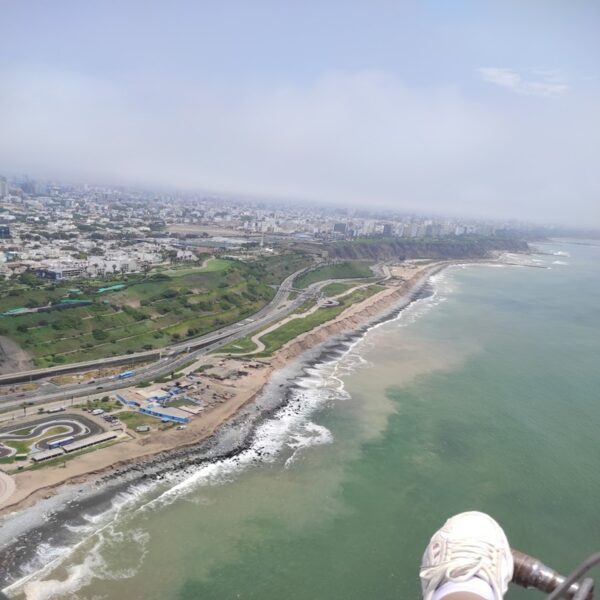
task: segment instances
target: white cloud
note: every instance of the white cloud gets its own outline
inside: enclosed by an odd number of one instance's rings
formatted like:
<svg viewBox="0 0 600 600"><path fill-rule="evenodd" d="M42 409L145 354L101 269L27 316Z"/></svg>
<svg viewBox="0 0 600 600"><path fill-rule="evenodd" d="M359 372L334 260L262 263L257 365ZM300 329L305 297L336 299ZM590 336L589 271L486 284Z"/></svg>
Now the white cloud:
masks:
<svg viewBox="0 0 600 600"><path fill-rule="evenodd" d="M531 74L538 77L536 79L530 78L526 79L513 70L508 68L487 67L485 68L480 68L479 72L485 81L499 86L508 88L513 91L520 94L548 97L562 94L568 91L569 87L563 80L559 74L553 71L535 71Z"/></svg>
<svg viewBox="0 0 600 600"><path fill-rule="evenodd" d="M562 103L547 103L541 112L538 106L508 104L500 97L476 101L457 88L408 85L391 74L370 71L331 73L301 85L274 84L197 86L184 81L116 82L82 77L72 72L0 71L2 131L0 137L0 174L27 172L34 176L74 178L104 183L128 183L329 201L345 205L387 206L478 215L557 218L600 225L600 187L597 171L600 137L597 98L567 94Z"/></svg>

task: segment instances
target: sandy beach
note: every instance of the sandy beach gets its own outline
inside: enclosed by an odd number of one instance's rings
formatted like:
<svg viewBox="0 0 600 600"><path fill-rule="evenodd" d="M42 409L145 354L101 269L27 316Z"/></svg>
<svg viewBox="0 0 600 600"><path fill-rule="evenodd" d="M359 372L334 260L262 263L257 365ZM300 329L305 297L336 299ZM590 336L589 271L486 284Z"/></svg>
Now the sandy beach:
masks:
<svg viewBox="0 0 600 600"><path fill-rule="evenodd" d="M414 299L415 292L421 288L431 275L445 267L447 262L413 267L409 270L390 274L384 289L361 302L350 306L335 318L295 338L284 345L269 359L263 359L251 369L245 369L242 377L220 377L210 383L218 388L225 399L191 420L185 430L167 430L145 437L131 433L126 441L82 455L68 462L63 466L16 473L13 477L16 491L0 500L0 515L19 510L53 494L58 487L66 483L83 483L126 467L175 450L195 446L210 437L221 426L259 395L275 371L282 369L305 352L338 335L358 330L362 326L393 310L400 310ZM189 366L185 371L192 371L202 365L212 364L222 373L238 371L253 358L208 355Z"/></svg>

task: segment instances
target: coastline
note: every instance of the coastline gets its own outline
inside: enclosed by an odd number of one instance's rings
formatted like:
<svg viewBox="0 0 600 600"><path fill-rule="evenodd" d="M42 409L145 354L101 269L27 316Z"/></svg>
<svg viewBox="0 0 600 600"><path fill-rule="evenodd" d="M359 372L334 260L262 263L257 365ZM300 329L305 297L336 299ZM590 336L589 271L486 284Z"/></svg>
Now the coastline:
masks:
<svg viewBox="0 0 600 600"><path fill-rule="evenodd" d="M114 464L32 492L27 498L1 512L0 545L0 579L11 586L22 579L23 568L32 573L40 569L37 546L48 538L64 548L78 543L67 524L80 525L87 515L111 514L123 500L144 490L153 488L176 473L183 477L196 472L199 467L229 459L237 463L245 451L252 446L256 430L291 400L296 381L312 366L338 358L372 327L394 318L415 300L430 295L428 284L430 277L445 268L462 262L428 265L408 281L385 289L359 304L351 306L335 318L287 343L273 359L263 382L229 417L218 423L200 438L166 451L162 450L143 457L118 461Z"/></svg>
<svg viewBox="0 0 600 600"><path fill-rule="evenodd" d="M228 402L208 412L198 423L198 427L192 428L183 435L170 431L156 442L129 448L128 456L119 458L123 446L119 444L78 457L63 469L56 468L46 471L28 471L15 475L17 489L0 510L0 519L19 512L53 496L64 486L77 486L125 476L130 472L137 473L157 462L177 461L178 456L208 445L217 431L227 426L239 425L240 413L263 393L276 373L283 371L303 355L319 350L321 345L340 336L353 337L361 335L373 325L391 319L417 298L431 277L452 264L462 264L458 261L430 264L419 270L411 279L388 287L359 303L350 306L336 317L296 337L282 346L256 375L246 393L239 394L235 402ZM316 358L308 358L302 362L302 367Z"/></svg>
<svg viewBox="0 0 600 600"><path fill-rule="evenodd" d="M359 304L352 305L334 319L289 341L273 357L263 384L229 417L216 425L211 433L184 445L138 458L122 460L110 466L52 486L31 495L28 499L0 514L0 579L8 589L21 584L45 565L38 554L38 545L49 539L54 547L65 548L76 546L80 541L71 528L88 524L88 518L110 520L113 513L154 489L164 487L163 495L168 497L179 481L184 481L215 463L244 464L249 450L260 463L264 460L262 452L253 450L256 432L294 399L298 380L306 375L309 369L338 359L371 329L394 318L415 301L429 297L433 293L429 284L432 277L448 267L476 264L498 265L498 259L482 261L449 261L426 265L413 277L399 285L390 286Z"/></svg>

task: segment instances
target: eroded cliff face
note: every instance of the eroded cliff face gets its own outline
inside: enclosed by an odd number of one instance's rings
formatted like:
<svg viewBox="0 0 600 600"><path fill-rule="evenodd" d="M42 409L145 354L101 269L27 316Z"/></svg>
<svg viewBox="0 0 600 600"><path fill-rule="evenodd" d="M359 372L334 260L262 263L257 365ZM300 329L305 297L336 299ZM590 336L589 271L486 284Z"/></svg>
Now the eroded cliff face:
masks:
<svg viewBox="0 0 600 600"><path fill-rule="evenodd" d="M357 330L366 323L390 310L401 301L413 287L417 279L416 277L412 280L387 289L357 304L351 306L334 319L323 324L291 340L276 352L272 363L275 368L283 366L306 351L326 341L339 334ZM417 277L422 280L422 276Z"/></svg>
<svg viewBox="0 0 600 600"><path fill-rule="evenodd" d="M450 260L484 258L489 257L493 251L514 252L527 252L529 249L527 241L509 238L450 238L448 239L422 239L414 240L406 239L368 239L351 242L340 242L329 245L327 249L330 258L337 259L402 260L409 259L446 259Z"/></svg>

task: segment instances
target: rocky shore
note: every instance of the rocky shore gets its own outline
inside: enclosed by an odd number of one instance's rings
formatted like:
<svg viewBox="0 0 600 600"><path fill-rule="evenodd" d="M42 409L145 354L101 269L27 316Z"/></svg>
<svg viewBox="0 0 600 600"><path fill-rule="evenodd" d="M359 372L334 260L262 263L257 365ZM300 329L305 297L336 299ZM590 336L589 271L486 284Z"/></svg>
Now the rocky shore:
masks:
<svg viewBox="0 0 600 600"><path fill-rule="evenodd" d="M391 285L377 294L358 304L351 306L336 318L290 341L278 351L271 361L265 382L235 413L208 434L174 448L139 458L119 461L107 468L98 469L48 488L39 490L17 505L4 509L0 524L0 580L9 581L21 566L31 561L35 555L37 543L50 538L56 544L71 544L72 532L62 524L80 525L82 514L98 514L108 509L117 495L139 485L153 485L175 471L185 472L205 463L230 458L234 459L250 446L254 432L257 426L287 403L290 389L307 368L343 353L351 343L377 324L395 317L412 302L431 293L428 283L430 277L444 268L448 264L435 264L422 269L411 279L398 285Z"/></svg>

